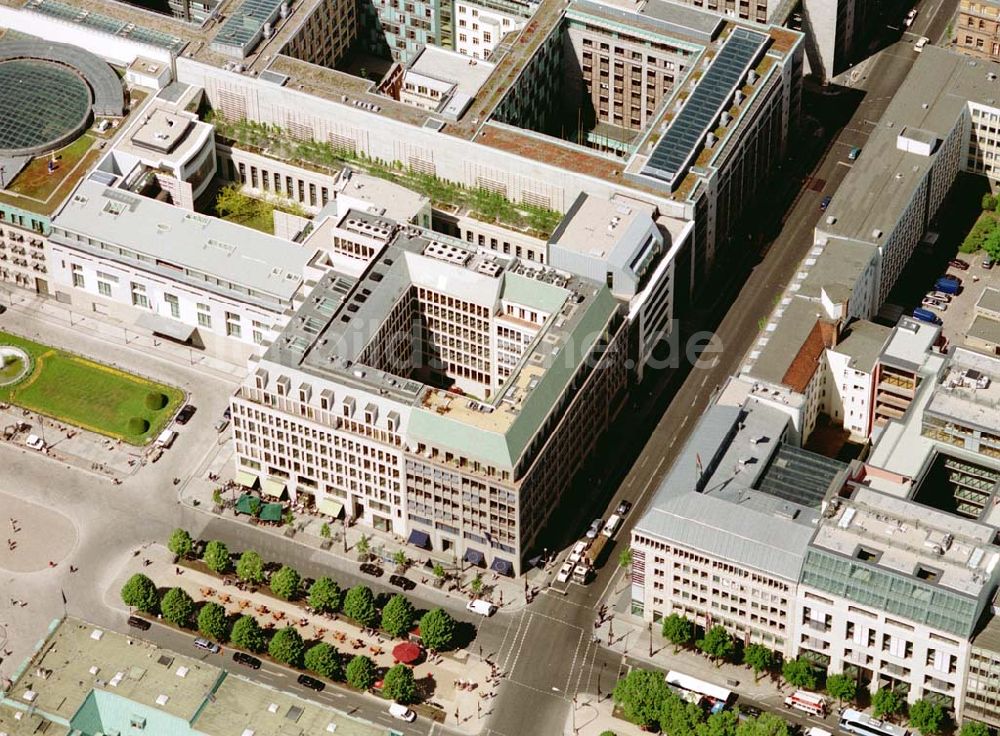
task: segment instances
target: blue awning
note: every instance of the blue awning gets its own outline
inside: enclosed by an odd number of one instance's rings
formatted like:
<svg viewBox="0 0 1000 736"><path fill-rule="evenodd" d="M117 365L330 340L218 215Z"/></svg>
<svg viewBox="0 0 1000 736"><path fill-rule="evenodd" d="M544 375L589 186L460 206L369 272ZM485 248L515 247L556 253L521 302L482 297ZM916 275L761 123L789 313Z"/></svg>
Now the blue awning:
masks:
<svg viewBox="0 0 1000 736"><path fill-rule="evenodd" d="M501 558L494 558L490 567L495 572L508 576L513 576L513 566L511 562Z"/></svg>
<svg viewBox="0 0 1000 736"><path fill-rule="evenodd" d="M423 549L429 548L430 544L430 538L428 534L422 531L416 529L412 529L408 539L408 543Z"/></svg>
<svg viewBox="0 0 1000 736"><path fill-rule="evenodd" d="M464 561L476 566L482 566L485 562L485 555L481 552L475 549L467 548L464 555Z"/></svg>

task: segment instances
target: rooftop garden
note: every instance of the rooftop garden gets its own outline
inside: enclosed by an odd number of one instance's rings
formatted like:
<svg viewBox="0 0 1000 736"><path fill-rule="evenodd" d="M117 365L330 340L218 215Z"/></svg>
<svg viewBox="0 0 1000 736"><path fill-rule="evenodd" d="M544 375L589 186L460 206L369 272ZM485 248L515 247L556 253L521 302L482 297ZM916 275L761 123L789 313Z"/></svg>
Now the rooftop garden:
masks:
<svg viewBox="0 0 1000 736"><path fill-rule="evenodd" d="M21 170L0 195L0 201L44 215L50 215L95 162L101 152L93 148L95 137L88 132L51 155L36 156ZM51 172L49 166L54 159L54 165Z"/></svg>
<svg viewBox="0 0 1000 736"><path fill-rule="evenodd" d="M237 121L227 120L216 112L207 118L214 125L219 136L247 149L254 149L269 156L331 173L347 164L367 173L400 185L428 197L436 208L455 211L466 210L476 219L523 231L540 238L546 238L555 230L563 215L553 210L522 203L515 204L500 194L483 189L471 188L405 167L399 162L388 162L322 141L298 141L280 127L245 120Z"/></svg>
<svg viewBox="0 0 1000 736"><path fill-rule="evenodd" d="M222 219L252 228L265 233L273 235L275 230L273 214L275 210L302 217L309 217L308 213L296 202L288 198L273 196L267 199L254 197L244 192L238 183L220 188L215 201L212 214Z"/></svg>

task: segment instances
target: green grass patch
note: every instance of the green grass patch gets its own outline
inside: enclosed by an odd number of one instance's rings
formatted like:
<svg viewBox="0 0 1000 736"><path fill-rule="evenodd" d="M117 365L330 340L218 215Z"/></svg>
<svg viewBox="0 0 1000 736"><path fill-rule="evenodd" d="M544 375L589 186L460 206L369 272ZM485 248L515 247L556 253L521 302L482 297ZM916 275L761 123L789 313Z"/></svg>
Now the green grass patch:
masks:
<svg viewBox="0 0 1000 736"><path fill-rule="evenodd" d="M20 347L32 356L34 367L29 376L13 385L0 388L0 399L65 422L136 445L146 444L159 433L184 399L182 391L8 333L0 332L0 343Z"/></svg>
<svg viewBox="0 0 1000 736"><path fill-rule="evenodd" d="M19 173L10 186L11 191L43 202L52 194L63 180L82 159L90 149L95 139L90 133L83 135L65 147L55 152L57 168L52 174L48 173L48 163L51 157L47 155L36 157Z"/></svg>

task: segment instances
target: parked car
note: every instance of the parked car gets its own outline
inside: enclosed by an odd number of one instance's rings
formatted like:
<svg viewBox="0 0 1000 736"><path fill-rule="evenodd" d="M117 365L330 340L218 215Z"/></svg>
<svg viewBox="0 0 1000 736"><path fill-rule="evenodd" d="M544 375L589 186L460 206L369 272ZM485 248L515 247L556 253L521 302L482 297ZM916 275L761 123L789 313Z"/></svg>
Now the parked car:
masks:
<svg viewBox="0 0 1000 736"><path fill-rule="evenodd" d="M2 314L6 312L7 311L7 307L3 305L0 305L0 314Z"/></svg>
<svg viewBox="0 0 1000 736"><path fill-rule="evenodd" d="M557 574L556 578L558 582L567 582L572 574L575 566L574 563L567 561L562 566Z"/></svg>
<svg viewBox="0 0 1000 736"><path fill-rule="evenodd" d="M925 37L920 37L914 46L914 50L918 52L918 53L922 52L923 48L929 43L929 38Z"/></svg>
<svg viewBox="0 0 1000 736"><path fill-rule="evenodd" d="M406 591L412 590L416 587L416 583L405 576L399 575L391 575L389 578L389 583Z"/></svg>
<svg viewBox="0 0 1000 736"><path fill-rule="evenodd" d="M175 420L178 424L183 425L185 424L193 417L197 410L195 406L191 404L185 404L176 415Z"/></svg>
<svg viewBox="0 0 1000 736"><path fill-rule="evenodd" d="M177 434L175 431L168 429L164 429L160 434L154 443L157 448L168 449L173 443L176 438Z"/></svg>
<svg viewBox="0 0 1000 736"><path fill-rule="evenodd" d="M416 718L415 712L403 705L394 702L390 704L388 711L393 717L406 722L413 722Z"/></svg>
<svg viewBox="0 0 1000 736"><path fill-rule="evenodd" d="M956 275L946 273L941 275L938 279L939 281L942 280L953 281L959 284L962 284L961 278Z"/></svg>
<svg viewBox="0 0 1000 736"><path fill-rule="evenodd" d="M149 630L152 624L147 620L137 616L129 616L127 622L129 627L145 631Z"/></svg>
<svg viewBox="0 0 1000 736"><path fill-rule="evenodd" d="M993 268L994 262L991 257L987 256L982 262L982 267L987 270L991 270Z"/></svg>
<svg viewBox="0 0 1000 736"><path fill-rule="evenodd" d="M37 451L43 451L45 448L45 442L38 436L34 434L30 434L25 441L26 446Z"/></svg>
<svg viewBox="0 0 1000 736"><path fill-rule="evenodd" d="M948 265L951 267L961 270L968 270L969 265L966 261L956 258L949 260Z"/></svg>
<svg viewBox="0 0 1000 736"><path fill-rule="evenodd" d="M832 196L828 195L823 197L820 203L819 207L823 212L827 209L829 205L832 200Z"/></svg>
<svg viewBox="0 0 1000 736"><path fill-rule="evenodd" d="M911 26L917 15L918 11L916 8L911 8L906 15L904 19L904 25L907 29Z"/></svg>
<svg viewBox="0 0 1000 736"><path fill-rule="evenodd" d="M862 149L859 147L853 147L850 151L848 155L848 159L852 161L857 160L860 154Z"/></svg>
<svg viewBox="0 0 1000 736"><path fill-rule="evenodd" d="M753 718L758 718L761 714L761 709L751 705L740 704L738 710L740 717Z"/></svg>
<svg viewBox="0 0 1000 736"><path fill-rule="evenodd" d="M301 685L317 692L321 692L325 689L325 685L323 682L305 674L300 674L297 679L297 682Z"/></svg>
<svg viewBox="0 0 1000 736"><path fill-rule="evenodd" d="M632 503L628 500L624 500L620 502L615 512L620 516L624 517L629 512L632 507Z"/></svg>
<svg viewBox="0 0 1000 736"><path fill-rule="evenodd" d="M255 670L260 669L261 665L261 660L244 652L236 651L233 655L234 662L251 668Z"/></svg>
<svg viewBox="0 0 1000 736"><path fill-rule="evenodd" d="M466 608L468 611L487 617L491 616L497 611L496 606L489 602L481 599L475 599L467 603Z"/></svg>
<svg viewBox="0 0 1000 736"><path fill-rule="evenodd" d="M374 563L361 563L360 568L361 572L376 577L381 577L384 573L383 569Z"/></svg>
<svg viewBox="0 0 1000 736"><path fill-rule="evenodd" d="M201 649L209 652L213 654L218 654L221 650L220 646L216 643L204 638L198 638L193 641L194 646Z"/></svg>
<svg viewBox="0 0 1000 736"><path fill-rule="evenodd" d="M924 308L917 308L913 310L912 315L915 319L932 324L941 324L941 319L934 313Z"/></svg>
<svg viewBox="0 0 1000 736"><path fill-rule="evenodd" d="M585 535L587 539L593 539L597 537L604 523L603 519L599 518L593 521L590 526Z"/></svg>
<svg viewBox="0 0 1000 736"><path fill-rule="evenodd" d="M622 522L622 517L617 514L613 514L603 526L602 533L605 537L610 538L616 533Z"/></svg>
<svg viewBox="0 0 1000 736"><path fill-rule="evenodd" d="M226 418L222 418L215 423L214 428L217 433L221 433L225 431L229 425L230 420Z"/></svg>
<svg viewBox="0 0 1000 736"><path fill-rule="evenodd" d="M927 292L926 297L937 299L943 302L947 303L951 303L951 295L945 293L940 291Z"/></svg>
<svg viewBox="0 0 1000 736"><path fill-rule="evenodd" d="M921 303L922 307L934 309L943 312L947 310L947 303L931 298L924 298Z"/></svg>
<svg viewBox="0 0 1000 736"><path fill-rule="evenodd" d="M575 565L582 557L589 545L589 542L581 540L577 542L568 558L568 562Z"/></svg>

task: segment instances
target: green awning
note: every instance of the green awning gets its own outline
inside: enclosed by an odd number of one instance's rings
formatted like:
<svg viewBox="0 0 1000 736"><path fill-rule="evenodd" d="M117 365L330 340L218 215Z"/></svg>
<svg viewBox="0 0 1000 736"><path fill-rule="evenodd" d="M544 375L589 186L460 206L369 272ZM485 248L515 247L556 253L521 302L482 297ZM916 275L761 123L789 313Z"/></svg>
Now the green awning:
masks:
<svg viewBox="0 0 1000 736"><path fill-rule="evenodd" d="M281 498L285 491L286 487L285 483L283 480L267 477L262 482L261 489L264 494L277 498Z"/></svg>
<svg viewBox="0 0 1000 736"><path fill-rule="evenodd" d="M259 517L261 521L272 522L276 522L281 521L283 514L283 506L279 503L266 503L261 509Z"/></svg>
<svg viewBox="0 0 1000 736"><path fill-rule="evenodd" d="M244 493L238 499L235 506L235 510L237 514L253 515L255 505L259 506L260 502L252 494Z"/></svg>
<svg viewBox="0 0 1000 736"><path fill-rule="evenodd" d="M241 470L236 473L235 482L239 485L249 488L255 488L259 481L259 476L248 471Z"/></svg>
<svg viewBox="0 0 1000 736"><path fill-rule="evenodd" d="M318 510L322 513L330 516L337 519L343 511L343 504L332 499L325 498L318 501Z"/></svg>

